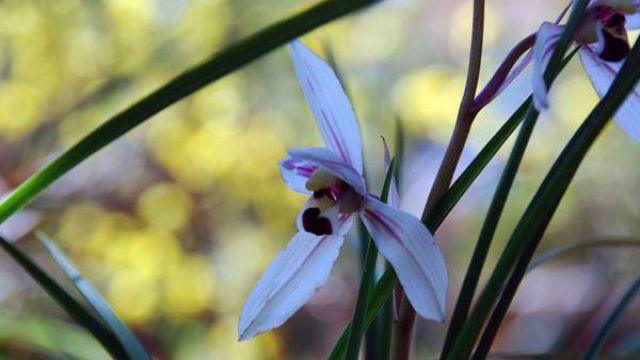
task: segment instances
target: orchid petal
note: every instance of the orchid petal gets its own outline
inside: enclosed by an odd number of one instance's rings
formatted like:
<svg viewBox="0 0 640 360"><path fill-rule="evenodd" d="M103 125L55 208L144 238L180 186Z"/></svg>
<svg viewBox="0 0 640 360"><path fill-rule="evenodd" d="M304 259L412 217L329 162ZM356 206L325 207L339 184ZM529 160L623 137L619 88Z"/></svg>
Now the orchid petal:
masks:
<svg viewBox="0 0 640 360"><path fill-rule="evenodd" d="M533 98L536 109L543 110L549 108L548 97L548 89L544 77L544 72L556 45L563 31L563 26L558 25L548 22L544 22L538 30L533 50L534 61L533 70Z"/></svg>
<svg viewBox="0 0 640 360"><path fill-rule="evenodd" d="M584 68L591 80L593 86L600 97L604 96L611 85L622 63L614 63L602 61L591 46L585 45L579 51L580 57ZM640 142L640 85L637 85L617 111L614 117L618 126L637 142Z"/></svg>
<svg viewBox="0 0 640 360"><path fill-rule="evenodd" d="M625 28L629 31L640 29L640 13L635 13L630 15L626 15L626 19Z"/></svg>
<svg viewBox="0 0 640 360"><path fill-rule="evenodd" d="M316 198L312 196L305 204L299 213L296 222L297 229L301 232L311 232L306 229L305 228L303 220L305 212L309 209L314 208L321 210L318 214L319 217L327 218L331 226L331 235L346 235L351 228L353 221L353 216L350 214L340 214L338 205L332 205L327 208L326 200Z"/></svg>
<svg viewBox="0 0 640 360"><path fill-rule="evenodd" d="M409 214L393 208L368 195L361 213L361 218L381 253L393 267L408 299L418 314L424 318L444 322L445 314L448 276L445 261L439 249L432 236L418 219Z"/></svg>
<svg viewBox="0 0 640 360"><path fill-rule="evenodd" d="M298 233L291 240L284 250L278 254L257 283L244 306L239 320L239 340L247 340L258 334L280 326L308 301L319 287L326 283L344 240L344 236L318 236L308 233Z"/></svg>
<svg viewBox="0 0 640 360"><path fill-rule="evenodd" d="M366 186L363 178L350 164L346 163L333 152L326 148L310 147L308 148L293 148L288 150L289 155L298 159L307 161L328 171L333 175L339 178L355 189L358 193L362 194L366 193Z"/></svg>
<svg viewBox="0 0 640 360"><path fill-rule="evenodd" d="M310 195L312 192L306 188L306 183L309 178L318 167L318 166L308 161L290 156L288 156L280 162L281 175L283 179L291 189L297 192Z"/></svg>
<svg viewBox="0 0 640 360"><path fill-rule="evenodd" d="M361 175L363 170L362 145L360 131L352 105L335 73L328 64L298 41L293 41L291 47L295 70L301 86L316 120L321 134L327 147L333 151L345 162L349 164Z"/></svg>
<svg viewBox="0 0 640 360"><path fill-rule="evenodd" d="M387 201L389 205L395 208L399 208L400 197L396 180L394 173L391 178L389 191ZM386 141L383 136L384 153L385 161L385 174L388 173L391 162L391 157L389 149Z"/></svg>

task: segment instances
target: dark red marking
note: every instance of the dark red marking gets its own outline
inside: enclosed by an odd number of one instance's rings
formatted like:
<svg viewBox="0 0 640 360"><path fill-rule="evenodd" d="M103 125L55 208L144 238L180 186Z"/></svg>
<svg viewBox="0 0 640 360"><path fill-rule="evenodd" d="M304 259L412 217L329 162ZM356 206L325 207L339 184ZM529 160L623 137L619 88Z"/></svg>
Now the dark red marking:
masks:
<svg viewBox="0 0 640 360"><path fill-rule="evenodd" d="M630 47L628 43L625 39L613 36L606 29L602 29L602 34L604 38L604 47L602 51L599 56L602 60L610 62L617 62L621 61L625 59L629 53Z"/></svg>
<svg viewBox="0 0 640 360"><path fill-rule="evenodd" d="M306 231L314 234L319 236L322 235L331 235L333 232L331 223L329 219L325 217L320 216L321 211L317 208L308 208L303 212L302 219L303 226Z"/></svg>

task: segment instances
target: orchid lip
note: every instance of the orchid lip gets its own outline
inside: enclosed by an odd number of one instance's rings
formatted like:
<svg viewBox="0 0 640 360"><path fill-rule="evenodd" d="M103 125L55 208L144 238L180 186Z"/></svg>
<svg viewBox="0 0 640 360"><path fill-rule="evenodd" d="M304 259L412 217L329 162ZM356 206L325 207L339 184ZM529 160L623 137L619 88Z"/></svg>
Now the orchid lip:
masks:
<svg viewBox="0 0 640 360"><path fill-rule="evenodd" d="M331 223L329 219L320 215L322 211L318 208L313 207L305 210L302 217L303 225L306 231L314 234L319 236L324 235L329 235L333 234L333 231Z"/></svg>

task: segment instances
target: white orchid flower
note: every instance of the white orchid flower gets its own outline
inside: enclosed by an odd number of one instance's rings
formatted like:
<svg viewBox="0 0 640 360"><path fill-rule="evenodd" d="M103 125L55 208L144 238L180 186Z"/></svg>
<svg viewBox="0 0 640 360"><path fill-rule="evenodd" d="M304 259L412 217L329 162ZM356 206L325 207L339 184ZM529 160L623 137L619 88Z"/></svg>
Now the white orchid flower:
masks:
<svg viewBox="0 0 640 360"><path fill-rule="evenodd" d="M268 267L250 294L240 315L239 328L239 340L245 340L281 325L306 303L320 286L326 282L355 216L360 217L381 253L393 267L409 301L423 318L444 321L447 286L447 271L444 259L431 234L417 218L382 202L367 191L363 176L362 141L354 110L333 70L319 57L296 40L291 45L293 61L300 84L314 115L326 147L297 148L288 150L288 155L280 164L283 178L293 190L309 195L309 199L298 216L297 225L299 231Z"/></svg>

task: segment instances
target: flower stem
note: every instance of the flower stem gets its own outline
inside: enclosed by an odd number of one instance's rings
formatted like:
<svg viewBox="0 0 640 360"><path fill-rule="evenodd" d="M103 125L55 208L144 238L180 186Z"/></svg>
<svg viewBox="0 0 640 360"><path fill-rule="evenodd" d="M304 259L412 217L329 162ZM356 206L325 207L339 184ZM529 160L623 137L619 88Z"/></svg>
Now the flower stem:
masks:
<svg viewBox="0 0 640 360"><path fill-rule="evenodd" d="M363 272L360 287L352 321L347 342L347 348L345 358L347 360L357 360L359 357L362 334L368 325L365 325L370 292L374 284L375 273L378 254L378 250L371 237L367 233L363 235L367 240L367 250L365 255ZM389 195L392 180L395 170L395 159L392 159L388 168L380 198L381 201L386 203Z"/></svg>
<svg viewBox="0 0 640 360"><path fill-rule="evenodd" d="M537 120L538 114L529 103L524 121L497 187L478 239L473 255L466 272L462 287L455 307L442 351L441 359L446 357L465 322L490 247L500 218L517 173ZM562 68L576 55L577 48L567 58L563 63ZM490 337L488 326L486 336Z"/></svg>
<svg viewBox="0 0 640 360"><path fill-rule="evenodd" d="M467 358L471 352L474 344L487 316L498 298L505 282L514 268L519 272L524 267L518 264L528 264L543 235L587 152L610 119L640 79L640 42L636 42L631 52L607 93L590 114L566 146L548 173L512 234L504 251L476 305L447 358L452 359ZM514 273L513 280L513 293L503 293L502 296L510 299L514 295L523 275Z"/></svg>
<svg viewBox="0 0 640 360"><path fill-rule="evenodd" d="M532 96L529 96L494 135L452 185L443 198L434 209L432 214L424 223L429 231L434 233L471 185L522 121L526 111L532 101ZM377 282L375 287L372 291L367 312L367 320L365 327L369 326L380 310L388 301L398 283L396 275L392 268L389 268ZM328 359L332 360L343 359L346 351L346 344L351 325L349 324L343 332Z"/></svg>
<svg viewBox="0 0 640 360"><path fill-rule="evenodd" d="M473 9L472 31L467 78L454 129L422 214L422 220L425 221L429 214L442 198L450 186L471 128L472 123L476 115L472 108L478 85L482 53L484 26L484 20L485 0L474 0ZM400 308L399 319L395 328L394 349L394 359L408 359L410 353L416 314L414 310L405 298L403 299Z"/></svg>
<svg viewBox="0 0 640 360"><path fill-rule="evenodd" d="M501 177L483 225L471 260L468 266L447 334L441 357L445 358L452 346L466 319L486 258L489 249L509 193L536 122L538 116L531 116L531 107L523 124L504 171Z"/></svg>

